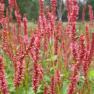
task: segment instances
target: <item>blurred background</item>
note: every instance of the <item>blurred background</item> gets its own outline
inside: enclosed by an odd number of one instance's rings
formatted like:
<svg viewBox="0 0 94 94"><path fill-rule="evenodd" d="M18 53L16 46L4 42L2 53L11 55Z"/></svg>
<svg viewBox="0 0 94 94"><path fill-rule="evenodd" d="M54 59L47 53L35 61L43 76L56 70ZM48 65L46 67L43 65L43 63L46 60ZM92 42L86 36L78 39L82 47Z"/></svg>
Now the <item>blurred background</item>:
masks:
<svg viewBox="0 0 94 94"><path fill-rule="evenodd" d="M28 20L35 21L37 20L38 16L39 12L38 14L39 10L39 7L38 0L17 0L20 10L20 12L22 15L26 14L28 19ZM66 0L57 0L57 14L56 12L57 16L58 21L59 20L66 21L67 19L66 3ZM86 13L85 16L85 20L88 20L88 15L89 17L88 12L88 4L92 5L92 6L94 10L94 0L78 0L80 10L79 13L80 11L79 15L79 19L78 17L79 21L82 19L82 12L84 7L86 12L84 13ZM45 8L48 6L50 6L50 0L44 0L45 2ZM5 0L6 6L7 8L8 4L8 0Z"/></svg>

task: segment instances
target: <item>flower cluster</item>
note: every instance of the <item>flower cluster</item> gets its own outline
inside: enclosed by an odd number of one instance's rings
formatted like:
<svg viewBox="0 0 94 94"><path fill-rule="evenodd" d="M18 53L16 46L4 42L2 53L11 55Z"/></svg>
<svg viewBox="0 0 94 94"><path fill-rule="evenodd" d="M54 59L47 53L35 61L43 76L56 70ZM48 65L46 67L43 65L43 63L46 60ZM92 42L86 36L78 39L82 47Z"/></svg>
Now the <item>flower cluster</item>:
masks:
<svg viewBox="0 0 94 94"><path fill-rule="evenodd" d="M56 12L57 0L51 0L51 5L52 9L51 7L52 13L55 17L56 13Z"/></svg>
<svg viewBox="0 0 94 94"><path fill-rule="evenodd" d="M44 0L39 0L40 10L40 15L43 16L44 12Z"/></svg>
<svg viewBox="0 0 94 94"><path fill-rule="evenodd" d="M21 26L21 15L19 11L20 10L15 10L15 16L19 26ZM19 32L20 32L20 31L19 30Z"/></svg>
<svg viewBox="0 0 94 94"><path fill-rule="evenodd" d="M10 8L14 8L15 6L16 0L8 0Z"/></svg>
<svg viewBox="0 0 94 94"><path fill-rule="evenodd" d="M24 40L25 44L28 44L28 38L27 25L27 19L25 15L23 19L24 29Z"/></svg>
<svg viewBox="0 0 94 94"><path fill-rule="evenodd" d="M88 5L89 9L89 14L90 20L92 23L93 17L93 10L91 5Z"/></svg>
<svg viewBox="0 0 94 94"><path fill-rule="evenodd" d="M85 19L85 15L86 9L86 5L84 5L82 12L82 20L84 23Z"/></svg>
<svg viewBox="0 0 94 94"><path fill-rule="evenodd" d="M3 59L0 55L0 90L2 93L3 94L9 94L8 85L5 77L5 73L3 61Z"/></svg>
<svg viewBox="0 0 94 94"><path fill-rule="evenodd" d="M33 69L33 73L32 84L33 89L36 94L39 84L43 78L43 71L42 66L37 63L34 63Z"/></svg>
<svg viewBox="0 0 94 94"><path fill-rule="evenodd" d="M92 33L92 40L90 45L91 45L89 50L86 51L83 65L84 75L86 77L87 77L87 73L90 65L91 63L92 58L94 53L94 45L93 47L94 41L94 33Z"/></svg>
<svg viewBox="0 0 94 94"><path fill-rule="evenodd" d="M0 2L0 24L3 24L4 22L4 15L5 5L3 0L1 1Z"/></svg>
<svg viewBox="0 0 94 94"><path fill-rule="evenodd" d="M14 78L14 84L16 88L18 88L22 82L24 78L25 68L25 61L23 60L21 61L17 61L16 64L16 72Z"/></svg>

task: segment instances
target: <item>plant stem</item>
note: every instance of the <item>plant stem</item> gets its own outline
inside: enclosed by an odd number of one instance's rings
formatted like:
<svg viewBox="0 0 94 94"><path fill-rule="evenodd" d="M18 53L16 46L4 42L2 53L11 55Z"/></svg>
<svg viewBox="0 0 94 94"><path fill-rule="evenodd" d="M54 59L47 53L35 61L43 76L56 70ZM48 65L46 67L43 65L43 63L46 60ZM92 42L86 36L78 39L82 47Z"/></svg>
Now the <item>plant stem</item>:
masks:
<svg viewBox="0 0 94 94"><path fill-rule="evenodd" d="M28 94L28 61L26 65L26 66L25 79L25 91L26 93L24 94Z"/></svg>
<svg viewBox="0 0 94 94"><path fill-rule="evenodd" d="M16 94L19 94L19 91L17 86L16 89Z"/></svg>

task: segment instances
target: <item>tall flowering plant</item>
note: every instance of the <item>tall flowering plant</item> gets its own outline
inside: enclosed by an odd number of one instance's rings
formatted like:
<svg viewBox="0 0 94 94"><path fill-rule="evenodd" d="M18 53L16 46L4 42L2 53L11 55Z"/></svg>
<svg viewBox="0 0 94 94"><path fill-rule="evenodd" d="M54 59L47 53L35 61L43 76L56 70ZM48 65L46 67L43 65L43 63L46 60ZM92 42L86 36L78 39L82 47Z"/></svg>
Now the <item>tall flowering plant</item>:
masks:
<svg viewBox="0 0 94 94"><path fill-rule="evenodd" d="M20 92L24 94L28 94L30 93L32 89L32 94L62 94L66 91L66 94L83 94L84 88L87 90L86 85L88 88L88 93L86 94L90 94L89 87L90 83L88 79L88 74L90 66L93 60L94 50L94 33L89 32L91 31L90 25L86 24L83 23L84 30L81 27L81 31L86 31L82 34L78 34L80 33L75 31L79 30L80 32L80 29L76 28L80 25L77 25L77 20L79 12L79 8L77 0L68 0L66 1L67 7L67 16L68 20L67 24L64 23L56 20L57 2L57 0L50 0L50 6L46 6L46 11L45 8L45 1L43 0L39 0L39 15L38 20L34 29L28 29L28 20L25 13L22 17L22 14L20 12L19 6L17 4L16 0L9 0L9 11L7 8L7 12L5 17L4 12L4 10L6 10L4 7L5 5L3 1L4 0L0 0L0 23L3 24L2 18L6 17L6 15L9 20L10 24L7 24L7 20L5 18L4 23L5 27L2 28L2 31L0 30L2 38L1 37L2 41L0 39L0 53L4 56L6 56L2 58L0 55L0 93L5 94L16 92L17 94ZM7 70L8 66L4 69L3 59L6 59L7 61L6 57L9 58L10 63L8 63L7 64L8 60L5 65L8 65L10 64L10 66L14 69L13 74L14 77L11 77L13 83L15 88L13 92L9 89L8 91L8 84L10 87L10 82L7 83L5 75L5 69ZM14 15L16 19L16 23L11 23L11 22L10 17L9 17L13 10L14 11ZM93 20L93 10L91 6L89 6L89 9L90 19ZM82 85L79 89L79 84L82 80L81 77L85 79L83 79L84 81L80 84ZM9 25L10 29L6 27ZM11 63L12 62L12 67L11 65ZM85 15L84 13L83 16Z"/></svg>

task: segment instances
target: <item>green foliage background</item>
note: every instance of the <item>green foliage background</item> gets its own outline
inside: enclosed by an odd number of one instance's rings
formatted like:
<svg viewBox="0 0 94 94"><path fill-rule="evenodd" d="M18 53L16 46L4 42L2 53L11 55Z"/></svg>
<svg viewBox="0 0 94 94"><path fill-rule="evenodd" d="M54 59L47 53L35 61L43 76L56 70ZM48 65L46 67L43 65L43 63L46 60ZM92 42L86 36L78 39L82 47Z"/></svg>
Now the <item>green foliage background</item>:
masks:
<svg viewBox="0 0 94 94"><path fill-rule="evenodd" d="M24 12L27 16L29 20L33 20L33 21L37 20L38 16L39 5L38 2L40 0L17 0L20 10L20 11L23 16ZM88 0L87 3L86 7L87 5L86 13L86 17L85 17L87 21L88 19L88 4L91 4L93 7L94 10L94 0ZM79 19L80 21L82 17L82 12L83 4L79 4L80 8L80 12ZM65 21L67 18L66 14L67 16L67 14L65 10L64 10L62 19ZM49 5L49 3L47 3L51 0L45 0L46 3L44 3ZM6 6L8 6L8 0L5 0Z"/></svg>
<svg viewBox="0 0 94 94"><path fill-rule="evenodd" d="M32 18L32 20L35 19L36 20L38 16L38 8L39 10L38 0L17 0L18 4L20 8L20 10L22 14L26 13L29 20L30 19Z"/></svg>

